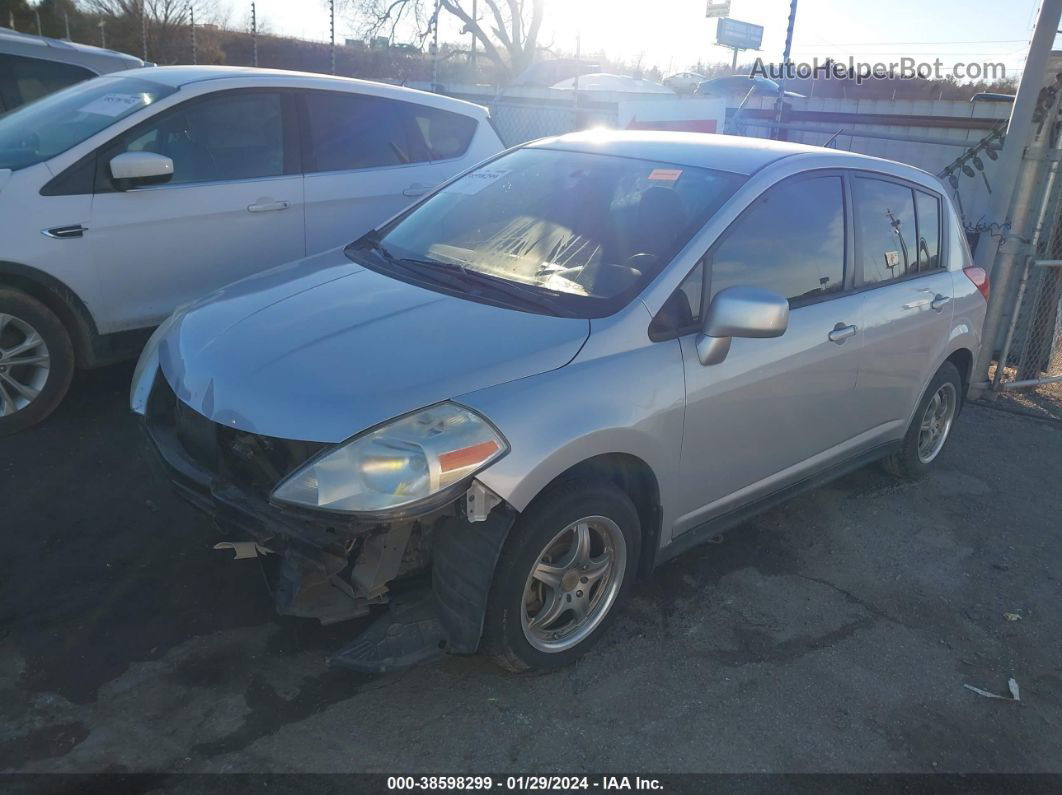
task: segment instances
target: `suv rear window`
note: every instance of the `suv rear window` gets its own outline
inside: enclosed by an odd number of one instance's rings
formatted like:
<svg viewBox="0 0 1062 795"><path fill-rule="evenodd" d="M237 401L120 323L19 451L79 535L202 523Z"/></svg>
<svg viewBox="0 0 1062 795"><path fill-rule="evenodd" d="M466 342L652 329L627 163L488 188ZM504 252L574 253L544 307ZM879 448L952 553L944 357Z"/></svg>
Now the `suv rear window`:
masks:
<svg viewBox="0 0 1062 795"><path fill-rule="evenodd" d="M71 85L96 76L93 72L83 67L35 58L5 54L0 54L0 111L6 111L27 103Z"/></svg>
<svg viewBox="0 0 1062 795"><path fill-rule="evenodd" d="M305 91L307 133L305 137L307 173L388 167L460 157L467 150L478 126L475 119L459 114L402 101L346 92Z"/></svg>
<svg viewBox="0 0 1062 795"><path fill-rule="evenodd" d="M432 160L441 160L459 157L467 151L477 127L477 121L469 117L441 110L422 106L413 108L412 114L418 130L426 144Z"/></svg>

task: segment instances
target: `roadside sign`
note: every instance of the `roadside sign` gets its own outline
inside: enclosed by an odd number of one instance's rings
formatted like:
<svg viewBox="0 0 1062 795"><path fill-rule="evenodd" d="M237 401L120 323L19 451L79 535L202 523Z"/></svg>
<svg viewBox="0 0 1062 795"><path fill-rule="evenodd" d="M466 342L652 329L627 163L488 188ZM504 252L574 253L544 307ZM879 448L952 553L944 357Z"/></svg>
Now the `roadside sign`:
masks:
<svg viewBox="0 0 1062 795"><path fill-rule="evenodd" d="M706 18L712 18L727 17L730 12L731 4L730 0L707 0Z"/></svg>
<svg viewBox="0 0 1062 795"><path fill-rule="evenodd" d="M737 49L744 49L755 50L760 48L764 28L761 26L724 17L719 19L717 23L717 35L716 44Z"/></svg>

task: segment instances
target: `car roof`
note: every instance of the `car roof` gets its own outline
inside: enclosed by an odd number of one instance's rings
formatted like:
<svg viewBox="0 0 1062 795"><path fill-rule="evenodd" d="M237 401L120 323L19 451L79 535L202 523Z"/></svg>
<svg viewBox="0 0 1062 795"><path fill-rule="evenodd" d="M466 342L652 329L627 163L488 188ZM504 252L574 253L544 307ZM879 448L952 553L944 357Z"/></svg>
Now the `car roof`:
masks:
<svg viewBox="0 0 1062 795"><path fill-rule="evenodd" d="M487 113L483 106L446 96L378 82L306 72L248 67L183 65L185 66L160 66L137 69L129 75L178 88L187 85L214 80L245 80L250 84L274 86L289 86L356 92L424 105L467 115L482 117Z"/></svg>
<svg viewBox="0 0 1062 795"><path fill-rule="evenodd" d="M145 62L134 56L85 44L22 33L4 28L0 28L0 53L28 57L81 66L99 74L143 66Z"/></svg>
<svg viewBox="0 0 1062 795"><path fill-rule="evenodd" d="M801 144L741 136L671 131L595 129L538 140L527 145L532 147L615 155L750 175L784 157L809 153L836 163L837 168L873 168L881 159L855 153ZM921 174L921 169L892 163Z"/></svg>

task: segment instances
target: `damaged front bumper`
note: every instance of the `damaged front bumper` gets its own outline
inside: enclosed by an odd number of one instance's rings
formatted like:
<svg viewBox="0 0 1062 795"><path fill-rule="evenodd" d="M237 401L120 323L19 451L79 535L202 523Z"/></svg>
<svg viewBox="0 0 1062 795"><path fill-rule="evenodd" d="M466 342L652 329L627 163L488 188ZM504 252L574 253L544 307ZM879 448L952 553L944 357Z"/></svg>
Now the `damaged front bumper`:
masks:
<svg viewBox="0 0 1062 795"><path fill-rule="evenodd" d="M351 518L274 504L268 498L274 484L326 445L278 439L235 431L204 418L178 400L162 375L157 375L144 413L146 437L179 495L212 518L222 532L238 534L270 552L261 559L279 613L331 623L368 615L374 608L389 607L352 644L334 655L331 661L361 670L391 670L430 660L444 653L473 653L478 649L494 568L516 512L477 482L459 499L417 515L398 515L379 520L364 516ZM412 585L395 598L392 586L397 581Z"/></svg>

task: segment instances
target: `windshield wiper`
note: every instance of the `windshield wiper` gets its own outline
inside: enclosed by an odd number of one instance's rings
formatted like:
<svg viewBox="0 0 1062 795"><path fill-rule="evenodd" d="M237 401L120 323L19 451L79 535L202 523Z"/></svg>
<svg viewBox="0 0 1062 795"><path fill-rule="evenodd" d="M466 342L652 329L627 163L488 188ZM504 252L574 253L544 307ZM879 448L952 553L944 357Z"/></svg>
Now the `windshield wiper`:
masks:
<svg viewBox="0 0 1062 795"><path fill-rule="evenodd" d="M517 282L497 277L475 270L471 270L461 264L432 260L408 260L422 267L433 267L444 272L453 278L478 290L485 289L510 299L514 298L526 306L535 308L554 316L572 316L559 302L560 293L544 288L537 288Z"/></svg>
<svg viewBox="0 0 1062 795"><path fill-rule="evenodd" d="M527 308L533 308L552 316L572 316L560 303L551 302L538 289L470 270L462 265L443 261L403 257L398 257L383 244L374 230L351 244L348 248L359 249L367 248L375 252L391 266L403 272L417 280L452 289L457 288L468 294L483 298L483 293L493 293L496 301L499 295L510 300L514 299ZM554 298L559 297L559 293L546 290L545 295Z"/></svg>

